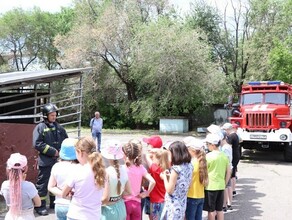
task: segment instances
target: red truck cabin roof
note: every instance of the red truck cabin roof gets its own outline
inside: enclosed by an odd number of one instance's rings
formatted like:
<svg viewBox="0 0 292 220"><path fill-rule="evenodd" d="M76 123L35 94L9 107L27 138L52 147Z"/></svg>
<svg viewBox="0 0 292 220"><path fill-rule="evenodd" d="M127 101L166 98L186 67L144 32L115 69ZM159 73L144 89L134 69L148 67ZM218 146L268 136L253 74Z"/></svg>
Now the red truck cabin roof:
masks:
<svg viewBox="0 0 292 220"><path fill-rule="evenodd" d="M242 93L259 92L269 92L267 91L280 92L287 91L291 92L292 90L292 89L291 85L280 81L255 81L253 82L249 82L249 83L242 86Z"/></svg>

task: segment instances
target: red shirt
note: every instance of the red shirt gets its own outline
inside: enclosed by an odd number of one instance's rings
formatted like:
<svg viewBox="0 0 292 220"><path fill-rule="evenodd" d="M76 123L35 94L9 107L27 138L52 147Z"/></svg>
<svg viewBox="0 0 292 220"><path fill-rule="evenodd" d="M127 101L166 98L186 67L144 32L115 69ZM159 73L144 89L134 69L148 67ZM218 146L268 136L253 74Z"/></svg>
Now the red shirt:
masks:
<svg viewBox="0 0 292 220"><path fill-rule="evenodd" d="M157 164L153 163L152 164L149 169L149 172L156 182L156 184L150 194L150 202L153 203L163 203L164 201L166 190L165 191L164 181L160 178L160 174L162 171L160 167Z"/></svg>

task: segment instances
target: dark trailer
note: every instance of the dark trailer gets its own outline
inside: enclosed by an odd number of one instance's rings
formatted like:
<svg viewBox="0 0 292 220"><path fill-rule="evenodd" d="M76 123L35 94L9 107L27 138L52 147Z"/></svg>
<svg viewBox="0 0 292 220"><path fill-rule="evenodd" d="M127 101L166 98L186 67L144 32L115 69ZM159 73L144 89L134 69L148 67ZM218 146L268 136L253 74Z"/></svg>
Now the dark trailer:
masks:
<svg viewBox="0 0 292 220"><path fill-rule="evenodd" d="M49 102L53 102L58 106L59 110L58 122L65 127L70 137L80 137L81 133L82 92L82 74L91 70L93 68L80 68L78 69L50 70L40 71L35 71L15 72L0 74L0 163L0 184L6 179L5 170L5 164L11 153L18 152L27 156L29 169L28 174L28 180L35 182L37 171L34 169L36 152L32 146L32 132L37 123L42 120L42 106Z"/></svg>

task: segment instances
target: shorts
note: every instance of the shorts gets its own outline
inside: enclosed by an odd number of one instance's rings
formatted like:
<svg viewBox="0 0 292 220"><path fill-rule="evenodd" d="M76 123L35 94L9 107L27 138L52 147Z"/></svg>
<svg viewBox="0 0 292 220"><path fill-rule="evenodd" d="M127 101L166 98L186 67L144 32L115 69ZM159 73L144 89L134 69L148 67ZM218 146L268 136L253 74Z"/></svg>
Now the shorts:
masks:
<svg viewBox="0 0 292 220"><path fill-rule="evenodd" d="M160 219L162 212L162 211L164 207L164 203L163 202L161 203L150 203L150 219L155 220L160 220Z"/></svg>
<svg viewBox="0 0 292 220"><path fill-rule="evenodd" d="M211 212L218 211L222 211L223 209L224 194L224 190L215 190L213 191L205 190L205 194L204 207L203 209L206 211Z"/></svg>
<svg viewBox="0 0 292 220"><path fill-rule="evenodd" d="M126 218L126 209L125 205L124 200L120 199L122 200L120 200L113 204L107 205L101 207L101 220L112 219L116 219L125 220Z"/></svg>

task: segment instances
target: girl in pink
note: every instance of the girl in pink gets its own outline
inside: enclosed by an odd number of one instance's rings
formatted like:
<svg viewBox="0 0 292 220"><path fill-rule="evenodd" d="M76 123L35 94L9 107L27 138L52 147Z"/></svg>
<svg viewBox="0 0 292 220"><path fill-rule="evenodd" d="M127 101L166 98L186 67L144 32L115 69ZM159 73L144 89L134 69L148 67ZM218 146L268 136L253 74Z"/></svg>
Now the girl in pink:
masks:
<svg viewBox="0 0 292 220"><path fill-rule="evenodd" d="M141 156L141 150L137 144L133 143L128 143L122 147L125 155L125 161L127 168L128 177L132 192L131 195L127 195L123 197L125 202L127 214L127 220L141 220L141 198L146 198L153 189L155 185L155 181L152 176L148 173L141 163L142 163ZM143 177L149 181L149 185L148 190L141 193L140 192L142 180Z"/></svg>
<svg viewBox="0 0 292 220"><path fill-rule="evenodd" d="M90 137L84 137L79 140L75 146L77 158L80 164L77 165L75 171L68 179L62 191L62 197L67 198L73 195L72 198L67 215L67 220L89 220L93 219L100 220L101 216L101 211L102 197L107 177L105 167L103 163L102 157L99 152L95 152L96 148L95 141Z"/></svg>
<svg viewBox="0 0 292 220"><path fill-rule="evenodd" d="M18 153L12 153L10 157L7 162L7 168L6 172L7 172L8 179L2 183L1 189L1 193L4 197L9 210L5 217L5 220L31 220L35 219L34 212L34 207L38 207L42 204L36 188L31 182L25 181L26 174L28 169L27 164L27 159L25 156Z"/></svg>

